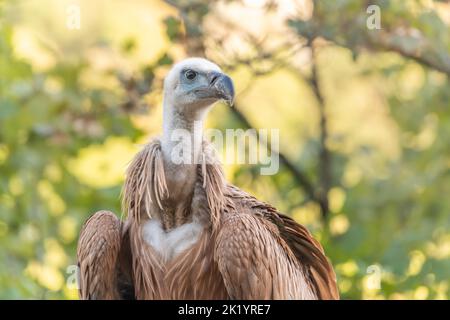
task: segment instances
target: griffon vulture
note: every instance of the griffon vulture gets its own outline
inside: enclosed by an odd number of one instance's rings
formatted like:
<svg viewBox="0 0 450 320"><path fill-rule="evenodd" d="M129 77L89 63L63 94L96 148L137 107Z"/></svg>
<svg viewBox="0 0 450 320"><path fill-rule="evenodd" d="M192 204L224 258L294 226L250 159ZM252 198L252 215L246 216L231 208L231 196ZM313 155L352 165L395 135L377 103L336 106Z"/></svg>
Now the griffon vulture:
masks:
<svg viewBox="0 0 450 320"><path fill-rule="evenodd" d="M222 169L212 152L208 152L209 144L203 141L201 130L193 130L195 122L202 123L210 107L218 100L224 100L231 105L234 98L233 82L216 64L202 58L191 58L174 65L164 81L163 130L162 136L145 145L128 167L122 194L123 208L127 218L122 222L110 211L100 211L91 216L82 227L77 250L80 286L79 294L82 299L339 299L334 271L321 246L304 227L275 209L225 181ZM198 141L200 147L182 146L183 151L192 161L173 161L173 156L179 153L180 141L174 140L174 132L181 129L193 135L194 146Z"/></svg>

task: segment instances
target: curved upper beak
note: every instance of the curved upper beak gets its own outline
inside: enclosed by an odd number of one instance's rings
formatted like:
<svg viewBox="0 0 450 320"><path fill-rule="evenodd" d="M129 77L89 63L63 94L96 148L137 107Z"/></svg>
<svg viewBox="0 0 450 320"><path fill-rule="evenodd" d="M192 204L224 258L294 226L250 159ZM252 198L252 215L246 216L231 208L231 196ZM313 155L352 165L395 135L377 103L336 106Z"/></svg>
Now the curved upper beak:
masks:
<svg viewBox="0 0 450 320"><path fill-rule="evenodd" d="M232 106L234 102L235 94L233 83L230 77L225 74L218 72L211 72L208 76L210 83L210 89L212 89L212 92L217 98L225 100L228 105Z"/></svg>
<svg viewBox="0 0 450 320"><path fill-rule="evenodd" d="M233 83L230 77L223 73L219 72L211 72L207 75L208 81L208 85L197 88L194 91L196 95L199 99L223 99L228 105L232 106L234 102L235 94Z"/></svg>

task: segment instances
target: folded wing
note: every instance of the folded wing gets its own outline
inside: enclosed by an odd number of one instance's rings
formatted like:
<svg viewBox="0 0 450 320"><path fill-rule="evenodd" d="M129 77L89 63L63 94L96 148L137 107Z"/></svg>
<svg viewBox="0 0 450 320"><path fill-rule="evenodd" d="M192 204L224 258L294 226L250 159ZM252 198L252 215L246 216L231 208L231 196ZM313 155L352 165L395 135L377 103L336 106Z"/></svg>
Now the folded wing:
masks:
<svg viewBox="0 0 450 320"><path fill-rule="evenodd" d="M87 299L91 300L104 299L115 299L128 298L127 292L132 290L127 284L131 282L130 275L126 272L129 268L129 255L126 240L129 238L120 221L112 212L106 211L99 211L90 217L85 223L82 228L78 242L77 255L79 270L79 293L80 299Z"/></svg>
<svg viewBox="0 0 450 320"><path fill-rule="evenodd" d="M321 246L306 229L287 216L281 214L274 208L262 202L233 186L228 186L229 202L222 218L222 225L217 240L216 258L230 296L234 299L339 299L335 275L332 267L325 255Z"/></svg>

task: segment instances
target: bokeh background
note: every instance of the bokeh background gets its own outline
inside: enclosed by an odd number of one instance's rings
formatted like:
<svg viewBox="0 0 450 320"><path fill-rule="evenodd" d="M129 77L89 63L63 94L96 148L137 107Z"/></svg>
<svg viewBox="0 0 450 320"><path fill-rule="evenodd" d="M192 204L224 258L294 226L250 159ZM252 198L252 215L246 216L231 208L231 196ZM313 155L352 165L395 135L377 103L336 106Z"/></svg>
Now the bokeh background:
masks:
<svg viewBox="0 0 450 320"><path fill-rule="evenodd" d="M68 266L76 263L76 242L81 225L90 214L99 209L110 209L120 215L119 196L126 166L141 144L160 131L162 78L172 63L187 56L205 56L217 63L234 78L238 93L235 110L219 104L210 114L207 126L218 128L280 128L280 172L273 176L260 176L258 166L226 165L227 178L241 188L274 205L308 227L321 242L335 267L342 299L449 299L450 269L450 5L448 1L421 0L363 1L358 0L318 1L224 0L220 1L102 0L0 0L0 299L77 299L77 291L66 283ZM367 8L371 3L380 6L381 29L369 30ZM73 22L78 9L80 13L80 29Z"/></svg>

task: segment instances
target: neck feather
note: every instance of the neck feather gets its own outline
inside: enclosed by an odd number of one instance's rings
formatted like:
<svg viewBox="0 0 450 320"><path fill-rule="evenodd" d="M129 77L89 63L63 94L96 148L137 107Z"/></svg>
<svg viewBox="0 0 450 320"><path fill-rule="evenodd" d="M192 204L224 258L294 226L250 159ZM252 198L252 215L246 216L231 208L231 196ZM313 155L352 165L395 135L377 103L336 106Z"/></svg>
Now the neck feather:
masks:
<svg viewBox="0 0 450 320"><path fill-rule="evenodd" d="M186 159L191 159L191 161L183 161L182 164L193 164L197 163L199 154L201 150L201 146L203 138L203 124L207 112L207 108L203 108L199 110L192 110L186 111L186 109L164 104L163 112L163 133L161 143L163 154L166 162L171 162L175 164L180 162L173 161L172 155L178 155L179 148L183 148L183 152L185 153Z"/></svg>

